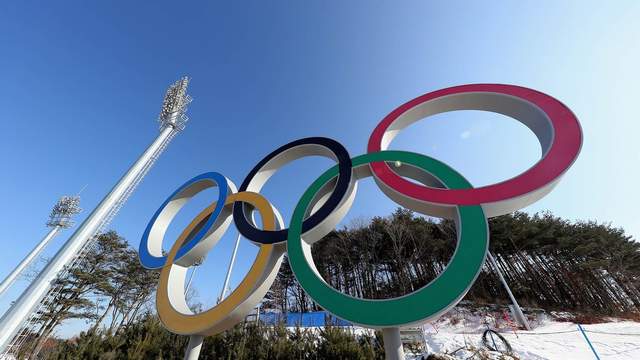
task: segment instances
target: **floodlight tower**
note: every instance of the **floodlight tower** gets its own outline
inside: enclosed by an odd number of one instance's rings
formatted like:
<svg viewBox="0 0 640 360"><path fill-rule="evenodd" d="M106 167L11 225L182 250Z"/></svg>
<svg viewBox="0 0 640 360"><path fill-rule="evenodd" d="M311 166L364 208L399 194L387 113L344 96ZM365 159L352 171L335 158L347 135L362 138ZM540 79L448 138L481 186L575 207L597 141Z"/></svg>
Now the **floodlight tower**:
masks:
<svg viewBox="0 0 640 360"><path fill-rule="evenodd" d="M72 216L80 212L79 203L80 199L79 196L63 196L54 206L50 214L49 221L45 224L51 229L41 240L37 245L4 280L0 284L0 297L4 293L7 288L12 285L17 278L33 261L42 251L47 245L61 230L73 226Z"/></svg>
<svg viewBox="0 0 640 360"><path fill-rule="evenodd" d="M192 99L187 93L189 78L184 77L171 85L166 92L159 118L160 126L160 133L157 137L84 221L37 277L21 295L14 304L0 320L0 354L7 350L13 339L40 303L49 292L55 279L72 264L92 240L112 219L174 136L183 129L188 118L185 114L188 105Z"/></svg>

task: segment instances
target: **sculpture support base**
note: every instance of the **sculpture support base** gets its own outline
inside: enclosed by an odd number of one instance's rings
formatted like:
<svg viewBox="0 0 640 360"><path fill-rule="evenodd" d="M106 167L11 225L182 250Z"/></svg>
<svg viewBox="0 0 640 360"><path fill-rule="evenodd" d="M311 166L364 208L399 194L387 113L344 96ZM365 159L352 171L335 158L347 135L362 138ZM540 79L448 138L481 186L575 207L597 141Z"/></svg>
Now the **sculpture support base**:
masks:
<svg viewBox="0 0 640 360"><path fill-rule="evenodd" d="M189 338L189 342L186 349L185 353L184 360L197 360L199 357L203 342L203 336L199 335L191 335Z"/></svg>
<svg viewBox="0 0 640 360"><path fill-rule="evenodd" d="M400 336L400 330L398 327L382 328L385 353L385 360L404 360L405 357L402 344Z"/></svg>

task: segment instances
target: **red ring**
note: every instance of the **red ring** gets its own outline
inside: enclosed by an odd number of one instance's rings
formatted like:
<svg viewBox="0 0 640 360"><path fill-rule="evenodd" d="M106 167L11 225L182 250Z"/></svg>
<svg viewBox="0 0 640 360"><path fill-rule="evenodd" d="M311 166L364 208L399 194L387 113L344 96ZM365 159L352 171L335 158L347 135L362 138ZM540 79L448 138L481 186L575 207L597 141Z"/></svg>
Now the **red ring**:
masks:
<svg viewBox="0 0 640 360"><path fill-rule="evenodd" d="M383 136L390 125L404 113L425 102L449 95L477 92L485 92L509 95L530 102L542 110L549 118L554 131L553 141L549 150L540 161L526 171L515 177L505 181L487 186L469 189L441 189L415 184L399 176L383 161L370 164L372 171L377 178L391 188L409 197L427 202L446 205L477 205L507 200L527 194L551 183L558 178L572 165L581 149L582 133L578 120L569 108L555 98L535 90L518 86L498 84L469 84L438 90L418 97L398 107L383 119L374 130L369 140L368 153L383 151L381 143Z"/></svg>

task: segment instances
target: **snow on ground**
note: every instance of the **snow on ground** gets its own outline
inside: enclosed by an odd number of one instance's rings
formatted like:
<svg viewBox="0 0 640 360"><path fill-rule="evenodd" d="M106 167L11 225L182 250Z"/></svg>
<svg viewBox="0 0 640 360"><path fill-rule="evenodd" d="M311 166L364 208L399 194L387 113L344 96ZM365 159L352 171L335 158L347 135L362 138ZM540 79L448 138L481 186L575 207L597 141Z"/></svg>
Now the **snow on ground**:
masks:
<svg viewBox="0 0 640 360"><path fill-rule="evenodd" d="M560 318L571 318L573 314L565 313L546 314L542 311L527 311L533 331L514 330L513 324L503 308L477 308L472 310L462 306L456 308L433 323L426 324L421 328L403 329L405 339L407 333L411 332L413 336L424 333L424 343L423 351L412 355L405 346L406 360L426 359L428 354L454 354L450 357L442 357L442 359L499 359L503 360L522 359L578 360L583 359L596 359L583 335L575 323L556 320ZM605 323L582 325L600 359L640 359L640 322L624 321L617 319L608 319ZM513 350L513 357L488 351L482 341L482 334L488 327L495 330L507 340ZM359 327L346 328L355 335L366 334L373 335L373 330ZM498 337L493 339L499 348L504 349ZM318 331L322 328L307 328L313 331ZM490 337L487 337L489 344L493 344Z"/></svg>
<svg viewBox="0 0 640 360"><path fill-rule="evenodd" d="M532 331L500 332L512 347L516 356L523 359L596 359L576 324L563 322L563 323L554 322L538 327ZM626 321L621 322L587 325L583 326L596 351L601 359L640 359L640 323ZM482 332L469 333L448 328L441 329L436 333L432 327L427 326L426 339L428 353L451 353L457 349L471 345L479 349L484 347L481 340ZM455 358L468 358L473 352L461 350L455 353ZM498 343L500 339L495 339Z"/></svg>
<svg viewBox="0 0 640 360"><path fill-rule="evenodd" d="M468 348L486 349L482 342L482 334L488 325L499 332L510 344L516 357L520 359L560 359L564 360L583 359L597 359L576 324L569 322L559 322L541 313L532 323L534 329L530 331L513 330L503 319L488 318L458 311L458 314L443 317L435 323L424 325L424 329L427 353L454 354L454 358L467 359L475 353ZM611 322L587 325L582 325L600 359L640 359L640 323L629 321L617 321L613 318ZM488 357L498 360L500 353L490 353ZM495 338L496 345L501 346L500 340Z"/></svg>

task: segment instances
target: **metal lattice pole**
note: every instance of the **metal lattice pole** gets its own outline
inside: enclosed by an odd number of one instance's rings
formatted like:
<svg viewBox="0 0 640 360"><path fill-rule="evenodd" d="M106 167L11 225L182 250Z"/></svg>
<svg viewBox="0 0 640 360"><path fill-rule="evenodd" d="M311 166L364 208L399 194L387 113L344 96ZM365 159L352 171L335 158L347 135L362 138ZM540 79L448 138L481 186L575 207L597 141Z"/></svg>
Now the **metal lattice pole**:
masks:
<svg viewBox="0 0 640 360"><path fill-rule="evenodd" d="M79 196L63 196L54 206L50 214L50 218L46 225L52 229L41 240L36 246L16 267L0 284L0 296L13 284L18 277L36 258L54 237L63 229L73 226L72 216L80 212L79 203Z"/></svg>
<svg viewBox="0 0 640 360"><path fill-rule="evenodd" d="M175 131L158 150L147 164L144 169L130 186L118 203L111 210L109 214L100 225L94 237L88 241L84 248L80 251L71 264L70 263L57 278L63 278L67 276L68 272L78 266L84 257L96 244L96 239L104 230L109 224L143 178L175 135ZM38 332L35 328L40 320L39 315L43 313L46 307L56 302L64 288L61 286L52 287L45 296L36 310L32 313L30 318L25 324L22 332L21 330L11 343L10 348L12 352L20 351L25 343L30 334L37 338L43 336L42 332ZM32 356L38 355L39 347L33 351Z"/></svg>
<svg viewBox="0 0 640 360"><path fill-rule="evenodd" d="M188 118L185 114L186 108L191 101L191 97L186 93L189 79L185 77L170 86L166 93L159 118L160 126L160 134L84 221L37 277L23 293L9 310L0 320L0 353L4 352L11 344L15 336L50 292L53 284L60 274L67 270L78 258L78 254L83 253L93 238L113 217L144 176L159 154L178 131L182 130Z"/></svg>

